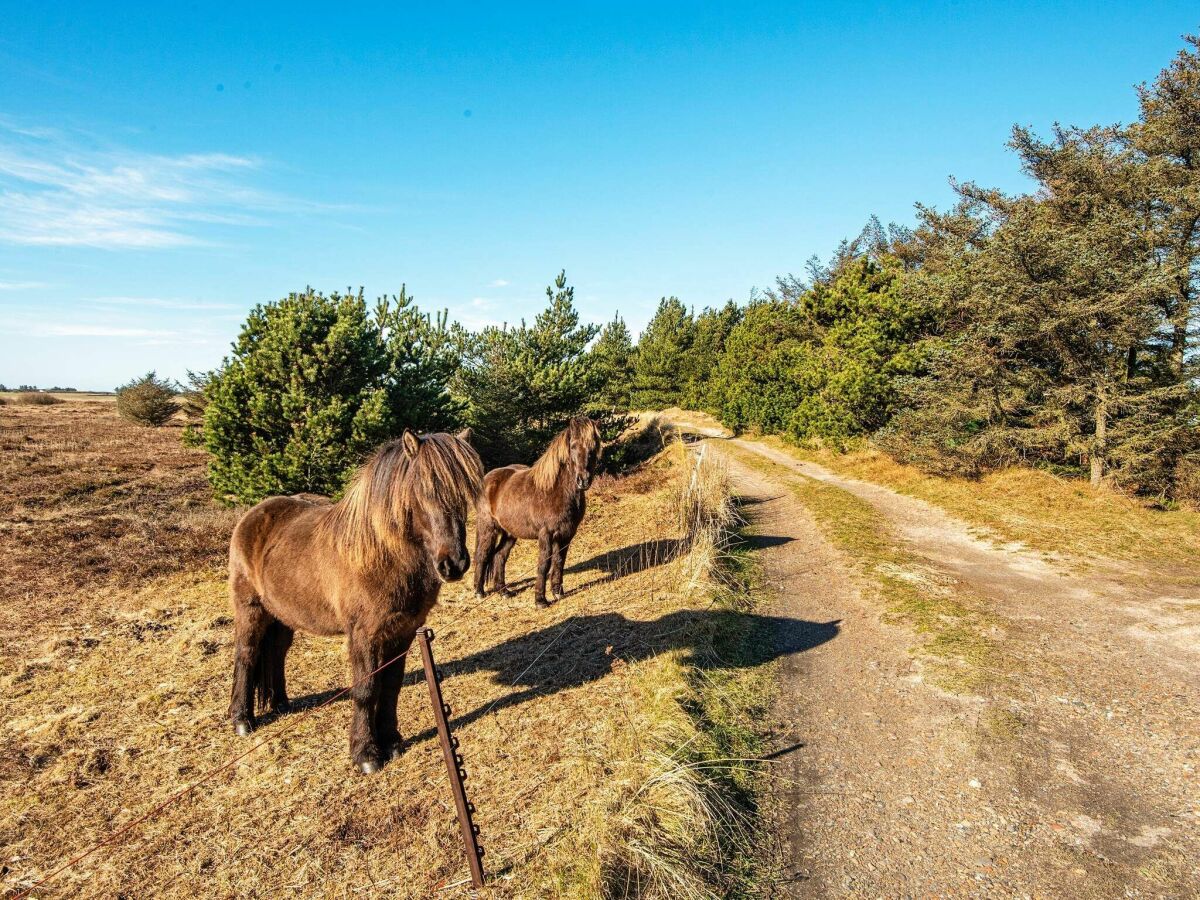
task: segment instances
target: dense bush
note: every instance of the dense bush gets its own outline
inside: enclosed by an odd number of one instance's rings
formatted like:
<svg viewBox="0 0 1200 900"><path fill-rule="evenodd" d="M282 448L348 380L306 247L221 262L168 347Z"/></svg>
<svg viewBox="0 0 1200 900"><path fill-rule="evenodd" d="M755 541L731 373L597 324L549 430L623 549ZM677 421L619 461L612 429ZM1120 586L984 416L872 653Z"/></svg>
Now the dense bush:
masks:
<svg viewBox="0 0 1200 900"><path fill-rule="evenodd" d="M179 393L178 386L169 380L159 378L153 370L145 375L121 386L116 389L116 407L120 416L137 424L149 427L160 427L170 420L181 407L177 399Z"/></svg>
<svg viewBox="0 0 1200 900"><path fill-rule="evenodd" d="M310 290L253 310L231 353L206 385L203 440L210 454L209 477L217 497L250 502L271 494L306 492L337 494L362 458L380 443L410 427L417 431L441 430L455 423L459 409L447 392L447 382L456 365L444 319L434 322L418 311L404 291L397 298L379 300L371 311L361 293L327 296Z"/></svg>

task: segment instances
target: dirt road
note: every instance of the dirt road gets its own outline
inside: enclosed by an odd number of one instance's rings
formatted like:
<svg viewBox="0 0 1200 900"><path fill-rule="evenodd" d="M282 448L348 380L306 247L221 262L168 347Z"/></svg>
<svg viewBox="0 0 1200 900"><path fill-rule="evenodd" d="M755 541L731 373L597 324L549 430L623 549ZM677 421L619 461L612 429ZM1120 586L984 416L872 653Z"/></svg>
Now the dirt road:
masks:
<svg viewBox="0 0 1200 900"><path fill-rule="evenodd" d="M1144 578L1087 578L1018 546L991 541L935 507L875 485L853 481L754 441L734 440L697 426L712 450L725 456L745 507L777 610L801 621L840 621L839 637L784 662L774 734L777 818L784 874L779 896L1200 897L1200 680L1197 675L1200 602L1168 595ZM914 562L901 576L938 584L986 610L990 641L999 649L981 686L967 693L941 690L926 677L919 634L901 624L885 624L876 592L829 539L791 487L794 479L816 479L870 503L880 527ZM777 464L767 468L747 463L746 450Z"/></svg>

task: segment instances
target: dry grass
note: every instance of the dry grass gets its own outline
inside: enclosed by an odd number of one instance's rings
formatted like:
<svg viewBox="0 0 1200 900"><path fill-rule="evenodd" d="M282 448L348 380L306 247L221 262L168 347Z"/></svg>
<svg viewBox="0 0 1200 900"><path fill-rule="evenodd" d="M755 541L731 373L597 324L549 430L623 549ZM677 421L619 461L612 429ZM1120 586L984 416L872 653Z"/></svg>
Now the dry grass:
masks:
<svg viewBox="0 0 1200 900"><path fill-rule="evenodd" d="M203 452L181 447L178 428L151 432L119 419L113 398L65 394L67 400L51 407L10 405L0 409L0 547L4 560L0 580L0 651L10 653L43 630L78 622L72 617L90 593L111 587L132 587L156 576L181 572L216 571L222 564L236 513L211 504Z"/></svg>
<svg viewBox="0 0 1200 900"><path fill-rule="evenodd" d="M718 704L707 683L722 691L739 682L716 663L711 647L729 631L688 551L702 543L679 516L678 494L687 470L681 451L669 451L596 490L567 565L568 598L547 610L535 610L528 584L536 548L519 544L509 568L519 596L476 601L463 583L448 588L430 620L487 854L491 896L713 896L742 815L727 786L744 776L744 762L713 762L730 756L728 736L694 712ZM220 566L231 517L207 502L200 454L178 446L178 430L147 431L117 420L111 401L79 400L54 407L4 410L4 540L3 633L6 653L0 667L0 844L5 847L0 888L11 894L247 747L225 723L232 634ZM400 724L411 745L404 757L370 779L354 775L347 755L348 704L340 699L298 723L298 712L266 723L256 736L269 742L112 846L103 849L37 892L37 896L427 897L463 895L465 868L424 687L411 677L401 696ZM341 641L300 636L289 658L290 693L303 709L344 685L347 666ZM743 707L730 699L730 723Z"/></svg>
<svg viewBox="0 0 1200 900"><path fill-rule="evenodd" d="M763 442L820 464L842 475L876 483L938 505L969 523L985 527L1006 540L1018 541L1036 549L1079 557L1151 562L1194 561L1200 554L1200 512L1185 510L1162 510L1108 488L1093 488L1081 480L1059 477L1043 470L1015 467L991 473L978 480L936 477L899 463L878 450L866 448L845 453L797 448L777 438L765 438Z"/></svg>

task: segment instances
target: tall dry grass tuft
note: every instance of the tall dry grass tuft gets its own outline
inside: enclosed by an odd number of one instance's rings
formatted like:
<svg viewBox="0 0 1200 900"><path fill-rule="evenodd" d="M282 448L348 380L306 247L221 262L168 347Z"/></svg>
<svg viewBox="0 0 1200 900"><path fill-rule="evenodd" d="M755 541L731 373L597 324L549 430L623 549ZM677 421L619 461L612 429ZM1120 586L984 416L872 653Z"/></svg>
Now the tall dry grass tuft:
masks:
<svg viewBox="0 0 1200 900"><path fill-rule="evenodd" d="M688 657L673 656L641 675L641 692L648 719L647 733L634 740L612 767L616 789L600 821L599 890L605 898L678 898L704 900L736 894L753 851L754 811L749 786L758 763L748 756L730 756L732 732L750 733L739 719L753 700L737 696L746 685L724 675L720 658L730 637L719 608L707 625L699 625L688 643L693 649ZM735 530L740 524L725 464L702 446L680 486L674 505L684 550L678 558L678 593L707 610L733 595ZM674 452L688 456L681 443ZM723 715L708 714L719 707Z"/></svg>
<svg viewBox="0 0 1200 900"><path fill-rule="evenodd" d="M711 591L724 587L727 581L729 553L742 520L734 502L727 465L704 444L697 453L689 476L681 485L676 504L677 525L685 536L687 551L683 558L681 590L689 595L699 591Z"/></svg>

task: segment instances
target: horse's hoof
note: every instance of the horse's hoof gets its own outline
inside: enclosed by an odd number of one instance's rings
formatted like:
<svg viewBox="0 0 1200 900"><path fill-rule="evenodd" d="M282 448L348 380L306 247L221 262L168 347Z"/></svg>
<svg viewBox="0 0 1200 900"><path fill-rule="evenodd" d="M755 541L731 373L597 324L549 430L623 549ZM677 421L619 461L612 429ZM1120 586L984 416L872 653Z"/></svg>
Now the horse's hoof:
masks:
<svg viewBox="0 0 1200 900"><path fill-rule="evenodd" d="M385 749L384 754L384 758L389 761L394 761L400 759L404 752L405 748L403 742L398 742Z"/></svg>
<svg viewBox="0 0 1200 900"><path fill-rule="evenodd" d="M548 601L543 598L539 598L535 600L535 604L537 608L547 608L551 605Z"/></svg>
<svg viewBox="0 0 1200 900"><path fill-rule="evenodd" d="M486 592L477 589L474 593L475 598L481 600L486 597Z"/></svg>
<svg viewBox="0 0 1200 900"><path fill-rule="evenodd" d="M372 775L380 771L381 767L380 763L375 760L367 760L358 763L358 768L361 774L366 775Z"/></svg>
<svg viewBox="0 0 1200 900"><path fill-rule="evenodd" d="M245 720L239 720L234 723L235 734L239 737L247 737L251 735L254 729L252 724Z"/></svg>

